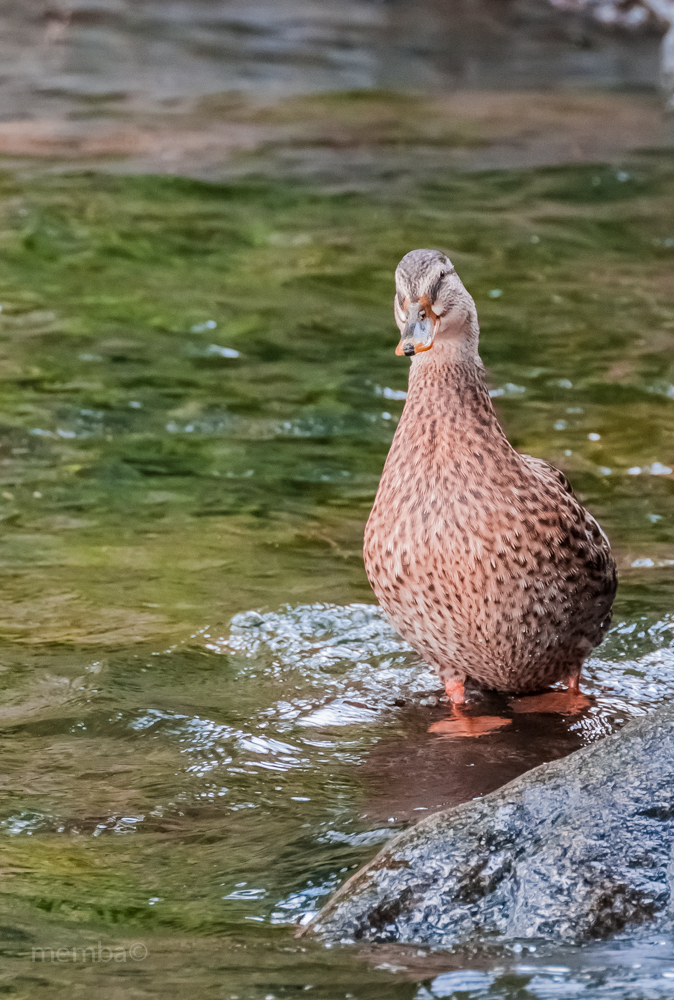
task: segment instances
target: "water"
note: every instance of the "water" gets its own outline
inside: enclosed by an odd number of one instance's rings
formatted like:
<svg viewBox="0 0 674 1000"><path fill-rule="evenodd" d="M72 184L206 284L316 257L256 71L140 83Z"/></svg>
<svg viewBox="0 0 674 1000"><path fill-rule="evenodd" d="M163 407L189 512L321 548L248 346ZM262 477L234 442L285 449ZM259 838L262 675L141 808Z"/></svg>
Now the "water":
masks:
<svg viewBox="0 0 674 1000"><path fill-rule="evenodd" d="M133 0L74 0L54 5L40 0L0 3L0 156L5 167L49 171L79 166L135 174L159 173L219 180L245 176L310 177L332 186L377 188L393 176L441 176L448 168L481 169L581 162L614 162L631 149L672 147L672 122L662 114L666 98L659 90L662 25L656 25L644 6L619 7L617 24L600 21L618 8L609 2L582 10L555 0L476 0L470 4L423 0L411 8L398 0L282 0L241 3L236 0Z"/></svg>
<svg viewBox="0 0 674 1000"><path fill-rule="evenodd" d="M561 954L539 942L498 954L461 955L316 945L293 937L294 930L395 831L430 812L487 793L538 763L563 756L671 699L674 682L672 631L674 376L671 366L674 167L669 156L653 154L612 166L461 175L358 195L278 182L213 185L167 179L77 175L1 179L3 270L0 282L2 596L0 862L3 878L3 982L19 996L113 991L118 996L283 997L306 991L323 998L609 996L621 999L670 996L674 964L671 942L613 943ZM513 714L511 726L475 741L459 741L428 731L447 714L436 679L381 619L364 576L360 553L362 530L404 397L407 363L393 355L396 335L390 311L393 267L410 245L446 245L478 304L493 395L513 442L560 465L611 535L622 574L613 630L587 667L587 685L597 704L579 719ZM512 715L505 701L494 699L488 711Z"/></svg>
<svg viewBox="0 0 674 1000"><path fill-rule="evenodd" d="M329 0L258 0L244 4L235 0L192 0L168 3L146 0L79 0L58 6L8 1L2 8L3 116L33 118L89 102L89 112L105 107L106 100L124 97L147 106L197 96L230 92L274 96L355 88L544 87L561 86L658 87L660 26L647 16L630 30L601 23L581 11L557 9L545 0L494 4L484 0L472 5L419 0L413 10L399 0L348 0L337 5Z"/></svg>

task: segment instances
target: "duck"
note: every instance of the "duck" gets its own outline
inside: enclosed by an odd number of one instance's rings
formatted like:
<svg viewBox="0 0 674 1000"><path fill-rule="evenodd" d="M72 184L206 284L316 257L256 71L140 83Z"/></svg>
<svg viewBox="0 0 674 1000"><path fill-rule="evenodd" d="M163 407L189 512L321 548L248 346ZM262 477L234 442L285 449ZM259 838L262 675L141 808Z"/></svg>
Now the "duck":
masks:
<svg viewBox="0 0 674 1000"><path fill-rule="evenodd" d="M460 711L472 689L501 692L530 702L532 711L579 711L587 702L579 689L583 662L609 629L617 582L616 566L606 534L576 496L564 474L541 459L517 452L509 441L493 407L479 353L479 326L476 306L447 254L439 250L419 249L406 253L395 270L394 316L401 335L395 354L411 358L407 397L385 464L365 530L363 553L366 573L379 605L394 628L438 674L450 703ZM567 689L548 690L563 681Z"/></svg>

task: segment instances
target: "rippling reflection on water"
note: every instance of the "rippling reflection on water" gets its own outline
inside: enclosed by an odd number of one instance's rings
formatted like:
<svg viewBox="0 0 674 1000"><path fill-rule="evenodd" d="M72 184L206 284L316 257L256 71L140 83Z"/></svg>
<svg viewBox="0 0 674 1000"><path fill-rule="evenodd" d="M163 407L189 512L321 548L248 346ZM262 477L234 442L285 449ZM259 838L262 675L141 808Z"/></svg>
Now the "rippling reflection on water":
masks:
<svg viewBox="0 0 674 1000"><path fill-rule="evenodd" d="M661 954L671 943L655 939L639 947L613 951L598 947L590 971L577 966L577 956L568 954L554 964L545 959L533 962L531 953L526 959L518 961L516 957L493 971L473 970L460 970L441 973L419 989L414 1000L450 997L475 1000L504 1000L516 997L536 998L540 1000L605 997L614 998L638 998L642 1000L664 1000L674 995L674 962Z"/></svg>

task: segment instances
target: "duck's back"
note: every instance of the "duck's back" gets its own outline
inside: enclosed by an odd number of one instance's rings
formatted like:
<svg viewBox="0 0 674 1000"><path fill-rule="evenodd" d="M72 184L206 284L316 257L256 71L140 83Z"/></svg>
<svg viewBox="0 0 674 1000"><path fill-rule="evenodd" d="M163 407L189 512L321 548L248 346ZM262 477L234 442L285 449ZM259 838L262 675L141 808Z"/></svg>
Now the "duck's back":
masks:
<svg viewBox="0 0 674 1000"><path fill-rule="evenodd" d="M607 631L616 584L615 567L607 540L598 525L573 494L564 476L543 461L515 453L500 427L477 366L447 366L426 358L412 367L409 396L388 456L365 534L364 556L367 574L382 607L402 636L447 679L469 677L484 687L520 692L535 690L571 674Z"/></svg>

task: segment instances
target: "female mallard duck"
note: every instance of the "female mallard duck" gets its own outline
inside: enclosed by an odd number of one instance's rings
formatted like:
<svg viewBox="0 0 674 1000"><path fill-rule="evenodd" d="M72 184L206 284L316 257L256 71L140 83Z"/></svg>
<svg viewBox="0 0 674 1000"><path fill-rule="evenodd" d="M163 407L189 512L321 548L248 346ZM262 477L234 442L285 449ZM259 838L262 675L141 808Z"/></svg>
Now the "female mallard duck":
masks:
<svg viewBox="0 0 674 1000"><path fill-rule="evenodd" d="M395 319L402 335L396 354L413 356L406 404L391 446L365 532L364 556L367 575L382 608L398 632L439 673L450 701L459 706L464 702L464 683L469 679L479 687L517 694L539 691L560 680L568 680L568 693L529 700L532 710L578 707L579 680L583 661L608 629L616 586L616 571L608 540L598 524L575 497L564 475L543 461L514 451L499 423L483 378L483 366L478 354L479 328L475 304L445 254L422 248L406 254L396 269Z"/></svg>

